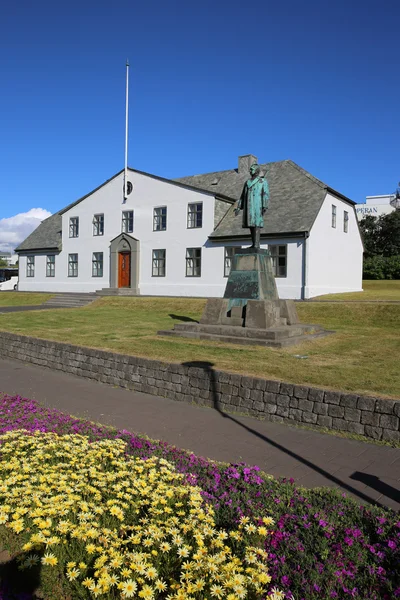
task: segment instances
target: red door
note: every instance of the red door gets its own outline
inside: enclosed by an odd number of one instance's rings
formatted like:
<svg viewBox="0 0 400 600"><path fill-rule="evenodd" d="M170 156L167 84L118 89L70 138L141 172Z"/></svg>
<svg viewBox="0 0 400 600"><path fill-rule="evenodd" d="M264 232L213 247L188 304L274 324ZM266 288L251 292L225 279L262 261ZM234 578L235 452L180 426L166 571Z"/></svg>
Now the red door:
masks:
<svg viewBox="0 0 400 600"><path fill-rule="evenodd" d="M118 288L129 288L131 283L130 278L131 273L130 262L130 252L120 252L119 255L118 283Z"/></svg>

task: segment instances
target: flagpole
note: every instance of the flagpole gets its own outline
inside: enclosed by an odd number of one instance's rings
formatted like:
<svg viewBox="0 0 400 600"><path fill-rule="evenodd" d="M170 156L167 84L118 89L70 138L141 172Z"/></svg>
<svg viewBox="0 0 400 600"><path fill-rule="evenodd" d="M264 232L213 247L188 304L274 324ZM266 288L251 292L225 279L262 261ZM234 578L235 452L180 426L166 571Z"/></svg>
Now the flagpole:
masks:
<svg viewBox="0 0 400 600"><path fill-rule="evenodd" d="M127 185L128 179L127 181L128 158L128 109L129 81L129 62L127 58L126 65L126 98L125 133L125 166L124 189L124 202L127 198Z"/></svg>

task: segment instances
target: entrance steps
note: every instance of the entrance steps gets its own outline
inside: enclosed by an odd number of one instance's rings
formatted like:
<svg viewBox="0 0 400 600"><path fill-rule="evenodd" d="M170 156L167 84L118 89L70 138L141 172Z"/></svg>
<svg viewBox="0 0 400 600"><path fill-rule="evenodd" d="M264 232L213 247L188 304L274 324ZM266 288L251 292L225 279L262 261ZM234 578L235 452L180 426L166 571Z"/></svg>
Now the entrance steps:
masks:
<svg viewBox="0 0 400 600"><path fill-rule="evenodd" d="M139 291L131 288L103 288L103 289L96 291L96 295L99 296L137 296L139 295Z"/></svg>
<svg viewBox="0 0 400 600"><path fill-rule="evenodd" d="M95 293L60 293L55 295L43 304L43 308L78 308L83 307L93 302L97 297Z"/></svg>

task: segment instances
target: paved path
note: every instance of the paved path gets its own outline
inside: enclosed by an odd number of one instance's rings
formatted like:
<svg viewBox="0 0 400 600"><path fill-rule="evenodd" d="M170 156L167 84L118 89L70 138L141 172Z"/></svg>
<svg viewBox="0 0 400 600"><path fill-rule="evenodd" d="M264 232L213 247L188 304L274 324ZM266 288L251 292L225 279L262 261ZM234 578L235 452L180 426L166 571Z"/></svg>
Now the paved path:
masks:
<svg viewBox="0 0 400 600"><path fill-rule="evenodd" d="M209 458L229 462L244 462L257 465L263 470L275 476L291 477L306 487L323 486L340 487L363 503L373 501L400 510L400 449L352 440L254 419L221 413L214 409L194 406L166 399L113 387L60 372L6 359L0 359L0 390L10 394L20 394L72 414L139 433L144 433L154 439L161 439Z"/></svg>
<svg viewBox="0 0 400 600"><path fill-rule="evenodd" d="M0 313L5 313L20 312L38 310L47 310L52 308L54 307L50 307L43 305L23 305L21 306L0 306Z"/></svg>

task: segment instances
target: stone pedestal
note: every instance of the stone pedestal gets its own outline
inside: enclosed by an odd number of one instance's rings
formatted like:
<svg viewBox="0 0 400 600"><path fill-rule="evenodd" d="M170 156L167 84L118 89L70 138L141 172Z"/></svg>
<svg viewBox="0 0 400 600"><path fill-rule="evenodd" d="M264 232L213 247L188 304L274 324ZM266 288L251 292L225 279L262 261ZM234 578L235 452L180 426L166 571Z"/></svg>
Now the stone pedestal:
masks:
<svg viewBox="0 0 400 600"><path fill-rule="evenodd" d="M267 250L247 248L238 251L233 257L232 266L223 298L209 298L199 323L188 323L176 324L173 330L157 332L162 335L173 335L198 339L208 339L230 343L253 344L280 347L294 344L330 333L317 325L300 324L294 300L280 300L278 294L274 276L271 255Z"/></svg>

